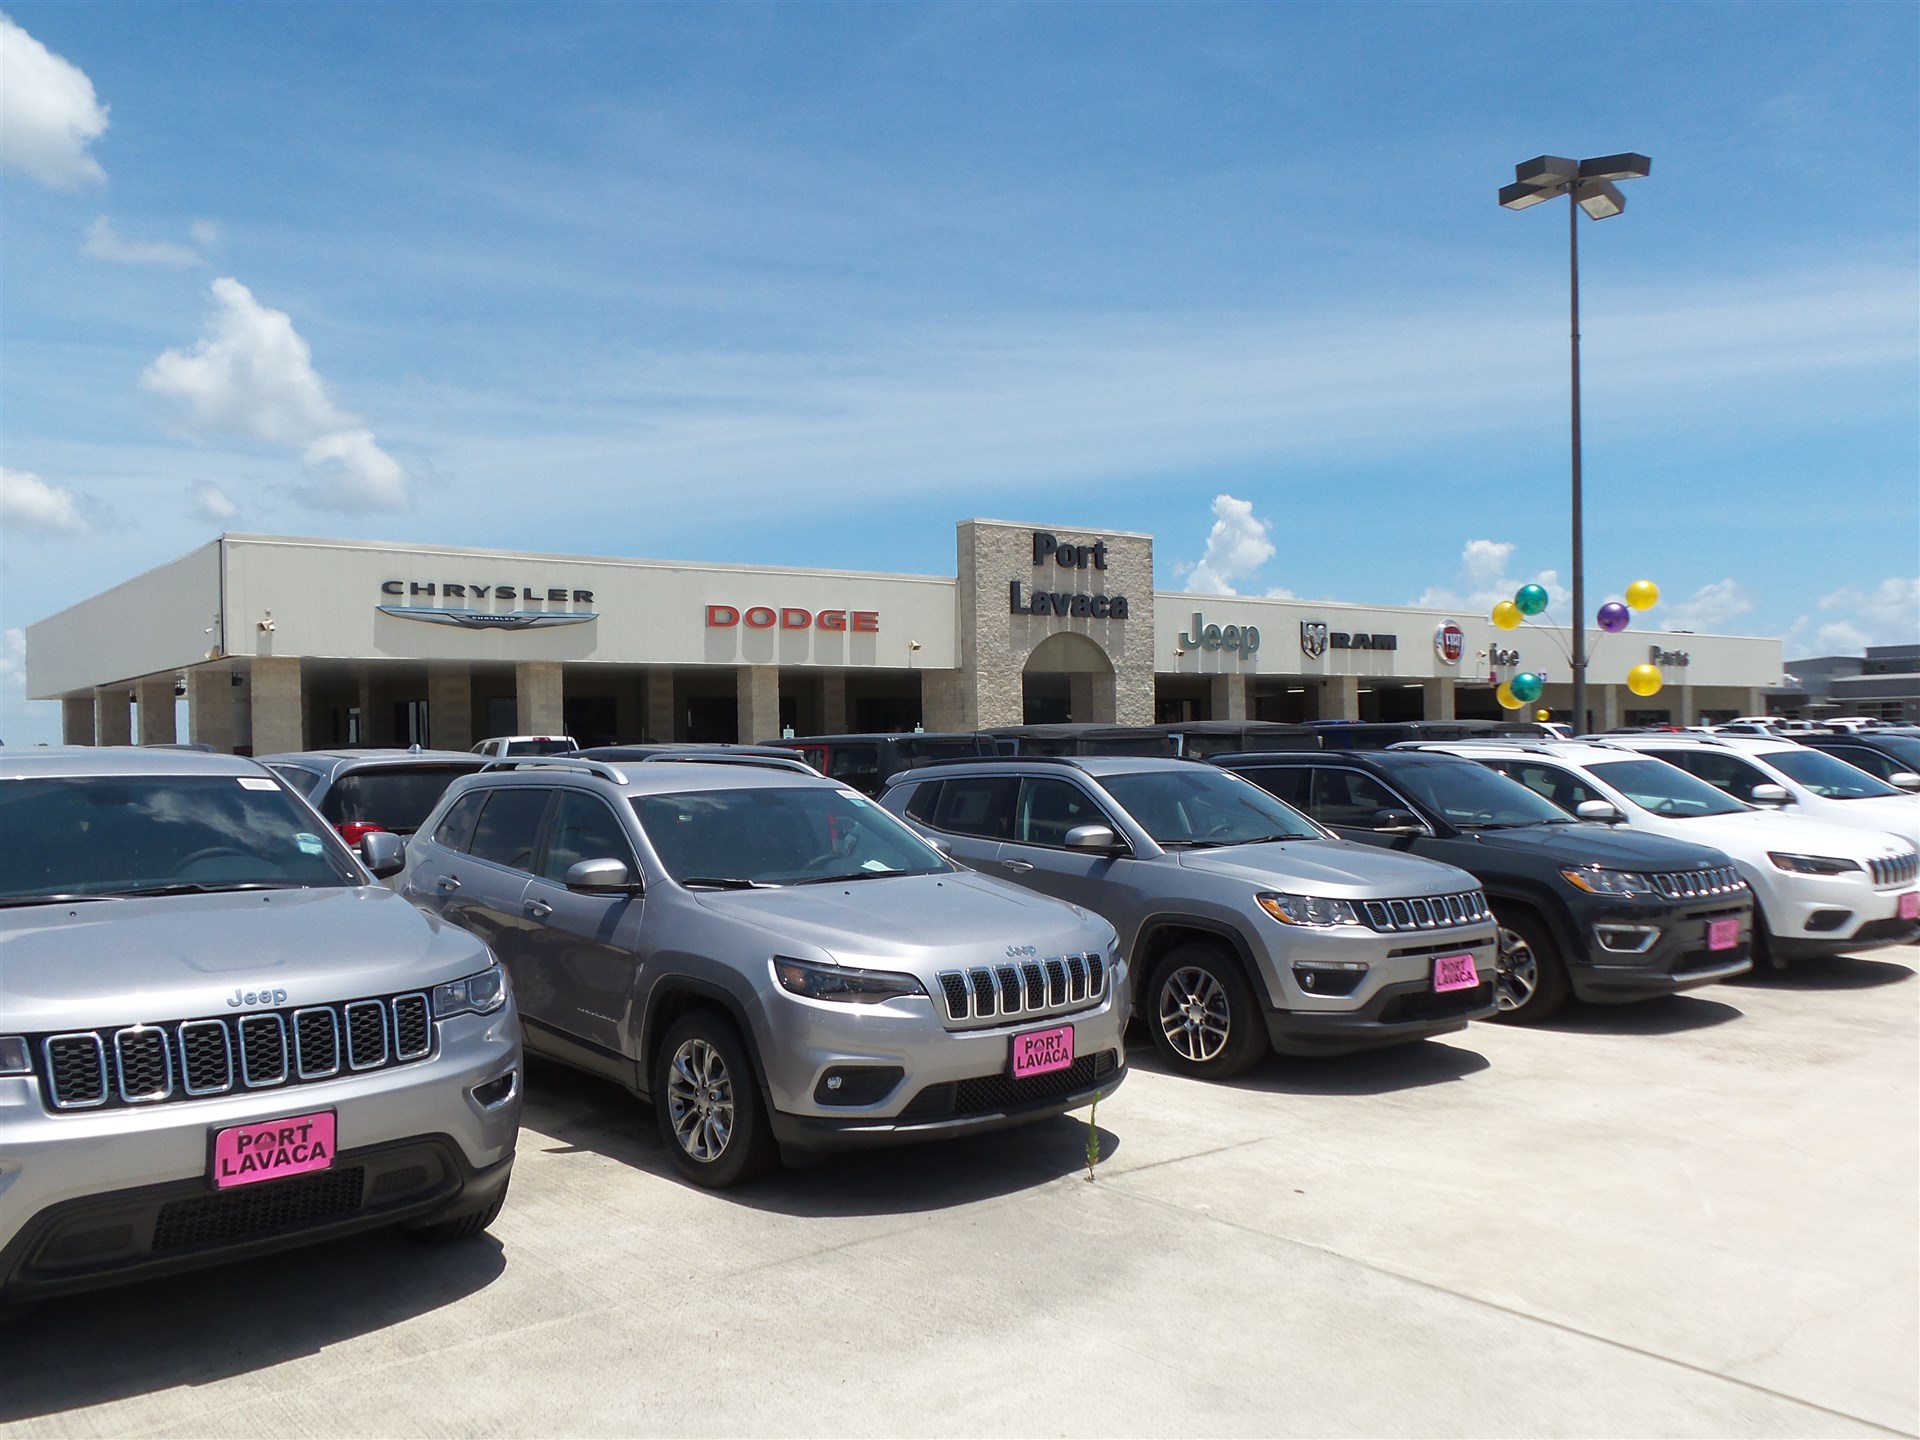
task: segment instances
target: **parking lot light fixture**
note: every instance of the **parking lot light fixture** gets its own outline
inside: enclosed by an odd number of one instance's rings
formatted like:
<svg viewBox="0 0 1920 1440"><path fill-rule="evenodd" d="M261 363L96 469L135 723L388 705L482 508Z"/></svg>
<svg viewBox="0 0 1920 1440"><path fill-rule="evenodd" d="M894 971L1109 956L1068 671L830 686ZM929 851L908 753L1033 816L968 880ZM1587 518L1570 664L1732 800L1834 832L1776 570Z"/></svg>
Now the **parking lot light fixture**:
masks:
<svg viewBox="0 0 1920 1440"><path fill-rule="evenodd" d="M1576 161L1546 154L1515 166L1515 181L1500 188L1498 197L1501 207L1520 211L1564 194L1569 197L1571 474L1572 727L1576 735L1587 729L1587 659L1584 575L1578 255L1578 220L1580 211L1597 221L1624 213L1625 199L1614 182L1649 176L1652 161L1644 155L1629 152Z"/></svg>

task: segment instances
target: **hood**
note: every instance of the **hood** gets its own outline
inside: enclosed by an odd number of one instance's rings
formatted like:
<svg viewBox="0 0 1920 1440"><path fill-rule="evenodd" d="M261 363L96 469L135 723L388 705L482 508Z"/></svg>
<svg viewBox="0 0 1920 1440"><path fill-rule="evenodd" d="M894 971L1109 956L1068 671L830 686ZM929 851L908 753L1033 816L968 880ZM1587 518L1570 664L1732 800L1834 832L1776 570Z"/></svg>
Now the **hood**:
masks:
<svg viewBox="0 0 1920 1440"><path fill-rule="evenodd" d="M1902 795L1867 797L1850 800L1835 800L1822 810L1822 818L1855 827L1877 830L1891 834L1911 847L1920 848L1920 797Z"/></svg>
<svg viewBox="0 0 1920 1440"><path fill-rule="evenodd" d="M246 1009L294 1007L428 988L487 967L490 955L480 940L421 912L384 886L372 886L141 898L21 907L0 911L0 1010L7 1033L86 1029L222 1015ZM286 999L229 1006L233 995L284 990Z"/></svg>
<svg viewBox="0 0 1920 1440"><path fill-rule="evenodd" d="M929 979L941 969L1003 963L1016 951L1045 957L1094 951L1109 955L1116 940L1112 925L1087 910L976 873L959 871L764 890L697 892L701 906L766 932L770 956L783 950L802 960L823 955L838 963L908 971Z"/></svg>
<svg viewBox="0 0 1920 1440"><path fill-rule="evenodd" d="M1487 848L1535 855L1561 865L1658 872L1712 867L1727 864L1727 856L1707 844L1695 844L1668 835L1579 821L1572 824L1542 824L1507 830L1464 832L1463 837Z"/></svg>
<svg viewBox="0 0 1920 1440"><path fill-rule="evenodd" d="M1762 851L1783 851L1865 860L1886 857L1914 849L1914 842L1874 828L1807 818L1790 810L1785 813L1769 809L1724 815L1702 816L1673 822L1687 838L1728 850L1736 858L1759 863Z"/></svg>
<svg viewBox="0 0 1920 1440"><path fill-rule="evenodd" d="M1290 841L1173 852L1183 867L1243 880L1255 888L1354 899L1380 899L1468 892L1480 889L1480 882L1467 872L1440 862L1348 841Z"/></svg>

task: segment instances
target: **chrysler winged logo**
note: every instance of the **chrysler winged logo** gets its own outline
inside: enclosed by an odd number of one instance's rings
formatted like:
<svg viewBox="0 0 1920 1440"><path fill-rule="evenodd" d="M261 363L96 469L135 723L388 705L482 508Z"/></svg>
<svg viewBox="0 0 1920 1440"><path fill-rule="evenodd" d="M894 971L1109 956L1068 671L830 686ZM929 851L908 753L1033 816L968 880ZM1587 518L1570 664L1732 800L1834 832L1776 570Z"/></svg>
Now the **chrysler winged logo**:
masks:
<svg viewBox="0 0 1920 1440"><path fill-rule="evenodd" d="M379 612L398 618L471 628L491 628L518 630L585 623L597 618L597 611L557 612L522 610L492 613L424 607L379 605Z"/></svg>
<svg viewBox="0 0 1920 1440"><path fill-rule="evenodd" d="M1324 655L1328 647L1328 624L1324 622L1314 622L1302 621L1300 628L1300 643L1304 655L1309 658L1318 658Z"/></svg>

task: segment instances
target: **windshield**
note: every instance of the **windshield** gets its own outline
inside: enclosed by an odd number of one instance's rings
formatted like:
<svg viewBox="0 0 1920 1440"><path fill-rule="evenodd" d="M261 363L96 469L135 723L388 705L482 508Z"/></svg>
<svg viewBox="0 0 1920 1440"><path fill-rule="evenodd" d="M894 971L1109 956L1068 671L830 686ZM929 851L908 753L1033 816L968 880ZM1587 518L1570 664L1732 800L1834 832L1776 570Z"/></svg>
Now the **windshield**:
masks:
<svg viewBox="0 0 1920 1440"><path fill-rule="evenodd" d="M0 904L28 904L47 899L258 888L327 887L366 883L335 837L316 834L313 816L265 776L24 777L0 782Z"/></svg>
<svg viewBox="0 0 1920 1440"><path fill-rule="evenodd" d="M1323 839L1328 835L1308 818L1249 781L1229 772L1195 765L1192 769L1160 770L1102 777L1101 784L1155 842L1166 847L1222 846L1276 840Z"/></svg>
<svg viewBox="0 0 1920 1440"><path fill-rule="evenodd" d="M1762 760L1818 796L1838 800L1904 796L1904 792L1825 752L1808 748L1766 754Z"/></svg>
<svg viewBox="0 0 1920 1440"><path fill-rule="evenodd" d="M510 756L571 754L576 748L573 741L566 737L544 737L512 740L506 744L505 753Z"/></svg>
<svg viewBox="0 0 1920 1440"><path fill-rule="evenodd" d="M804 787L760 787L634 797L631 802L644 831L671 878L688 887L746 888L941 873L951 868L940 854L865 797L817 785Z"/></svg>
<svg viewBox="0 0 1920 1440"><path fill-rule="evenodd" d="M477 764L437 764L414 766L378 766L339 775L321 801L322 814L333 823L369 822L400 834L411 834L418 828L453 781L480 768Z"/></svg>
<svg viewBox="0 0 1920 1440"><path fill-rule="evenodd" d="M1453 826L1462 829L1512 828L1547 823L1566 823L1569 817L1559 808L1513 778L1464 759L1449 763L1437 760L1393 767L1390 778Z"/></svg>
<svg viewBox="0 0 1920 1440"><path fill-rule="evenodd" d="M1615 788L1636 805L1652 813L1671 818L1686 818L1737 813L1750 808L1688 773L1657 759L1596 762L1588 767L1594 775Z"/></svg>

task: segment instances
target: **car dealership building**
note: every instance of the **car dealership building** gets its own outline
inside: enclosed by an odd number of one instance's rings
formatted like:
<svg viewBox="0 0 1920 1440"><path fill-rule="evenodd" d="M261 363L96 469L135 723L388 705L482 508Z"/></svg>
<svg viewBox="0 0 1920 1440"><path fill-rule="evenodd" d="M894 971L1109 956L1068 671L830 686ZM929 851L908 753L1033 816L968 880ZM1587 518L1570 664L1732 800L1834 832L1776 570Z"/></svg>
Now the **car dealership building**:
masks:
<svg viewBox="0 0 1920 1440"><path fill-rule="evenodd" d="M1047 721L1402 719L1500 716L1494 685L1525 669L1547 676L1542 704L1564 720L1572 697L1565 634L1534 625L1500 632L1480 613L1154 591L1152 537L971 519L959 524L953 577L675 562L232 534L27 627L28 694L60 701L69 743L195 742L257 754L351 743L465 748L490 734L569 733L585 744L637 740L748 740L849 730L964 729ZM1590 726L1756 714L1783 673L1779 640L1634 631L1598 638L1589 668ZM1644 700L1625 690L1626 671L1644 661L1660 666L1666 688ZM175 736L175 695L185 685L190 733Z"/></svg>

